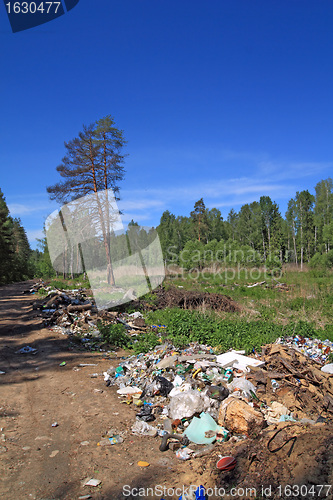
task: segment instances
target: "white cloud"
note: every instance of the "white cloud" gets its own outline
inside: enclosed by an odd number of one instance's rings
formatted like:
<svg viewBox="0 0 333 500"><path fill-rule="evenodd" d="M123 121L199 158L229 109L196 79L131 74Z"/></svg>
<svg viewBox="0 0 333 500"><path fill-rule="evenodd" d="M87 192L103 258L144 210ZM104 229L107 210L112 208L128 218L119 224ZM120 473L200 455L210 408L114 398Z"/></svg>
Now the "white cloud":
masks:
<svg viewBox="0 0 333 500"><path fill-rule="evenodd" d="M35 210L30 205L26 205L15 203L11 203L13 204L8 204L8 207L11 215L14 216L19 216L28 214L33 212Z"/></svg>
<svg viewBox="0 0 333 500"><path fill-rule="evenodd" d="M10 213L13 217L18 217L35 213L35 212L44 211L48 209L51 210L50 208L51 204L40 203L36 203L36 201L32 200L28 203L23 204L19 203L9 203L8 206Z"/></svg>
<svg viewBox="0 0 333 500"><path fill-rule="evenodd" d="M165 204L161 201L156 199L155 200L150 198L148 199L131 199L131 192L129 191L127 195L129 199L122 200L118 202L118 205L121 210L145 210L149 208L156 208L160 209ZM126 191L122 192L124 199L124 192L126 196Z"/></svg>
<svg viewBox="0 0 333 500"><path fill-rule="evenodd" d="M215 178L208 179L206 174L206 181L193 182L189 180L183 183L176 184L174 178L170 178L169 184L166 180L163 186L145 189L143 199L141 190L122 190L124 207L131 207L135 213L131 214L135 221L139 216L147 219L164 210L168 209L172 210L172 206L192 203L203 197L207 207L231 207L238 206L258 200L262 196L270 196L274 201L281 200L286 200L294 195L299 187L299 179L320 172L327 171L333 164L328 162L298 162L278 161L263 159L263 155L251 155L244 153L237 154L229 151L224 153L225 157L222 159L223 154L219 155L221 162L225 164L225 158L232 160L247 159L252 165L248 168L249 174L238 178L228 177L228 172L233 173L232 165L228 170L224 164L221 170L221 175Z"/></svg>
<svg viewBox="0 0 333 500"><path fill-rule="evenodd" d="M43 230L26 230L27 236L30 242L36 241L36 239L40 239L44 238L44 234Z"/></svg>

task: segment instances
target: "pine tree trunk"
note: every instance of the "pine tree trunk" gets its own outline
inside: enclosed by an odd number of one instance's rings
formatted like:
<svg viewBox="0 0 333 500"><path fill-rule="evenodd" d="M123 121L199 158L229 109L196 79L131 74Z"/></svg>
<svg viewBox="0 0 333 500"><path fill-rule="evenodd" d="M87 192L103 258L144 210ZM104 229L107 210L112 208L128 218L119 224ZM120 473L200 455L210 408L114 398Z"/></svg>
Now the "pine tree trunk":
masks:
<svg viewBox="0 0 333 500"><path fill-rule="evenodd" d="M102 230L104 247L105 248L107 263L107 284L114 286L115 284L109 247L107 239L107 235L103 213L101 205L98 194L96 178L95 173L95 169L93 156L91 151L90 159L91 161L91 168L93 176L93 184L95 196L97 204L100 221Z"/></svg>

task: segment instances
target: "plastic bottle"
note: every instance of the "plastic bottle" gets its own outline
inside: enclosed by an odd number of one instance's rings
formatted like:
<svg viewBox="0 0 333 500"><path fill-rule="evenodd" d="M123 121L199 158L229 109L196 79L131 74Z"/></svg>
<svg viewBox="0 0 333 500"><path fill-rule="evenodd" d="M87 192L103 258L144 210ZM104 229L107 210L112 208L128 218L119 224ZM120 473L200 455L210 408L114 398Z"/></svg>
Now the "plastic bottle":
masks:
<svg viewBox="0 0 333 500"><path fill-rule="evenodd" d="M111 437L100 439L99 446L105 446L117 444L123 442L123 438L119 435L114 435Z"/></svg>
<svg viewBox="0 0 333 500"><path fill-rule="evenodd" d="M228 383L230 383L232 381L233 375L233 369L231 368L227 368L225 371L223 378L224 381Z"/></svg>

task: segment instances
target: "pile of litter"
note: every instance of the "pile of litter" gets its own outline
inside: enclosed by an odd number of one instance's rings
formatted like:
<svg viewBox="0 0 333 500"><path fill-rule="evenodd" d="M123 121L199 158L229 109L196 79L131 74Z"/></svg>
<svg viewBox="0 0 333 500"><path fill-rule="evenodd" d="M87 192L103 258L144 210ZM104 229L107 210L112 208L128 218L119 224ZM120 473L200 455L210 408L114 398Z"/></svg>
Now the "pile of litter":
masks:
<svg viewBox="0 0 333 500"><path fill-rule="evenodd" d="M165 451L169 448L176 453L177 458L184 460L208 454L228 441L238 442L250 438L256 438L261 431L269 426L283 422L291 422L301 425L313 425L319 422L329 423L333 416L333 386L329 374L320 370L321 366L294 349L280 344L266 345L261 353L250 357L239 351L231 351L219 355L209 346L192 343L182 351L177 350L170 344L165 343L149 353L129 357L104 373L106 384L118 386L117 394L136 411L136 418L132 428L134 434L161 438L160 450ZM236 461L231 461L233 468Z"/></svg>
<svg viewBox="0 0 333 500"><path fill-rule="evenodd" d="M82 288L74 290L58 290L44 285L43 288L47 293L46 297L33 302L33 309L38 311L43 321L43 325L52 329L64 335L80 335L82 342L89 348L91 341L96 342L101 341L101 334L98 328L98 322L113 324L121 323L125 326L129 336L135 336L146 331L147 327L141 313L137 312L130 314L114 312L105 310L97 310L94 299L90 298L87 290ZM26 292L33 293L41 288L41 284L38 283Z"/></svg>
<svg viewBox="0 0 333 500"><path fill-rule="evenodd" d="M276 343L291 347L317 362L323 364L326 362L330 353L333 352L333 342L328 340L322 341L322 340L304 337L300 335L297 335L293 337L285 337L277 340Z"/></svg>

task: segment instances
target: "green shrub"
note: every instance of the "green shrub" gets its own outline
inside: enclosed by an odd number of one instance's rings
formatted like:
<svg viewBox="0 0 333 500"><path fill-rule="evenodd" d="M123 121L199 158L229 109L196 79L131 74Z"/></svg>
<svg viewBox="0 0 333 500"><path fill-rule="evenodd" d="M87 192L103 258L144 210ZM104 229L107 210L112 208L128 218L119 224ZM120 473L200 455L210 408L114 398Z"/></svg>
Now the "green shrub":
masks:
<svg viewBox="0 0 333 500"><path fill-rule="evenodd" d="M105 342L117 347L124 347L122 348L128 347L131 343L131 338L127 335L125 326L121 324L109 324L101 322L98 322L98 328L101 334L104 341Z"/></svg>
<svg viewBox="0 0 333 500"><path fill-rule="evenodd" d="M160 340L158 336L153 332L147 332L145 333L140 335L138 341L133 344L133 349L136 354L143 353L145 353L149 351L154 349L156 346L160 344Z"/></svg>

